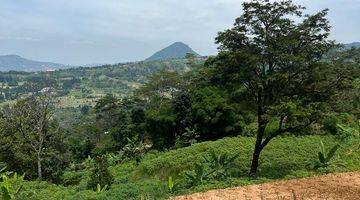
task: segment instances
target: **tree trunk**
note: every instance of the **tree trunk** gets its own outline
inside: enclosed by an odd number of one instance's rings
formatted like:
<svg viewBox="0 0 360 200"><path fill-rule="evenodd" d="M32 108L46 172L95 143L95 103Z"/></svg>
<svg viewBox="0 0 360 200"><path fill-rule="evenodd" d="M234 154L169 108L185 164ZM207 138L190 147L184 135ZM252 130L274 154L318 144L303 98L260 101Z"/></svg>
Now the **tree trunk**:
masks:
<svg viewBox="0 0 360 200"><path fill-rule="evenodd" d="M39 151L37 151L37 163L38 177L39 180L42 180L42 173L41 158L41 152Z"/></svg>
<svg viewBox="0 0 360 200"><path fill-rule="evenodd" d="M259 165L259 160L262 149L263 149L262 144L264 134L267 123L264 119L264 113L262 109L260 108L258 108L258 129L255 146L254 149L252 162L250 172L250 176L254 176L254 178L257 174L257 170Z"/></svg>

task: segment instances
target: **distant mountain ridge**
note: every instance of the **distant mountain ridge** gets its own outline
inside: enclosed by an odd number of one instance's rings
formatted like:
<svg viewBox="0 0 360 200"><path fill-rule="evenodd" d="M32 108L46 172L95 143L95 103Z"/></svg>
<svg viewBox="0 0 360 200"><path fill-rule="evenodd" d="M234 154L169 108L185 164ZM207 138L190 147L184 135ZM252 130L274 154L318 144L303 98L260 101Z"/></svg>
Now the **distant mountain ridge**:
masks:
<svg viewBox="0 0 360 200"><path fill-rule="evenodd" d="M70 66L62 64L47 62L36 61L24 58L18 55L2 55L4 56L0 56L0 71L24 71L28 72L39 71L53 70L66 68L70 67Z"/></svg>
<svg viewBox="0 0 360 200"><path fill-rule="evenodd" d="M353 48L351 47L360 48L360 42L354 42L352 43L344 44L345 48L348 49Z"/></svg>
<svg viewBox="0 0 360 200"><path fill-rule="evenodd" d="M195 56L199 56L199 54L192 49L187 45L181 42L175 42L169 46L155 53L144 61L148 61L165 60L171 59L185 58L183 57L185 57L187 53L191 53L197 55Z"/></svg>

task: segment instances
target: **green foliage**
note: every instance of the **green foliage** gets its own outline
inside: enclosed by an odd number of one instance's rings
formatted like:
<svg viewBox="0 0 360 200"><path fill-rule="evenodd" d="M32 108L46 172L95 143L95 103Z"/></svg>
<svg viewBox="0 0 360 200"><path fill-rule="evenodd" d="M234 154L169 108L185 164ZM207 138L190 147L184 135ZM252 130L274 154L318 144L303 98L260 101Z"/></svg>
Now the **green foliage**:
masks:
<svg viewBox="0 0 360 200"><path fill-rule="evenodd" d="M211 142L198 143L188 147L169 151L170 152L157 152L147 153L138 167L134 161L120 163L107 168L114 177L114 182L107 190L97 194L96 191L88 190L82 184L65 187L60 185L56 185L46 182L30 181L32 182L24 182L23 188L18 195L18 199L30 200L45 199L115 199L167 199L170 194L168 185L169 177L173 177L174 185L172 195L178 195L208 190L217 188L234 187L238 186L272 181L279 179L285 179L305 177L321 174L323 172L307 168L308 163L313 163L317 158L317 153L318 141L321 140L326 144L332 146L339 142L336 137L328 136L306 136L298 137L289 136L276 138L264 151L264 156L261 160L262 164L260 167L258 179L248 179L247 172L250 164L249 161L252 155L252 151L254 138L245 137L227 138ZM195 163L203 163L205 169L209 166L203 157L206 157L211 160L211 150L216 150L218 156L222 154L233 155L238 152L239 157L234 160L235 167L229 171L230 175L226 179L204 178L202 184L189 188L185 177L179 176L187 171L195 171ZM327 172L358 171L360 164L360 148L358 150L359 138L351 137L343 141L342 146L337 152L341 157L334 156L332 159L333 164L340 161L344 165L329 165ZM80 170L68 169L72 174L81 177L86 181L91 174L91 167ZM210 172L208 169L203 170Z"/></svg>
<svg viewBox="0 0 360 200"><path fill-rule="evenodd" d="M261 152L274 137L290 132L295 133L305 129L318 120L327 104L332 102L332 97L353 87L353 81L358 78L359 68L359 60L357 56L351 53L335 56L330 59L324 59L330 50L336 47L333 41L329 40L330 30L330 25L327 18L328 10L326 9L312 15L303 13L304 7L296 4L291 0L282 1L257 1L243 2L243 14L235 20L234 27L219 33L216 39L220 51L217 56L208 60L205 65L209 68L211 84L226 89L231 94L240 89L239 96L244 105L249 105L245 109L257 115L258 128L250 174L256 176ZM278 122L278 127L270 134L266 134L266 128L275 118ZM343 75L339 78L339 74Z"/></svg>
<svg viewBox="0 0 360 200"><path fill-rule="evenodd" d="M94 108L94 112L96 113L96 119L100 121L102 124L104 129L107 130L114 126L122 117L123 113L120 113L121 111L118 106L119 99L118 99L111 94L108 94L102 98L98 100Z"/></svg>
<svg viewBox="0 0 360 200"><path fill-rule="evenodd" d="M203 183L204 179L208 177L207 176L205 169L205 164L195 163L194 168L195 169L191 171L187 171L186 170L185 175L188 180L189 185L190 187L198 185Z"/></svg>
<svg viewBox="0 0 360 200"><path fill-rule="evenodd" d="M360 136L360 120L357 120L354 125L353 127L342 124L337 124L337 126L340 130L345 136Z"/></svg>
<svg viewBox="0 0 360 200"><path fill-rule="evenodd" d="M7 200L16 199L16 197L20 191L21 190L24 179L24 176L18 176L17 173L13 173L9 172L10 173L4 173L2 172L4 169L0 171L0 175L1 180L0 185L1 194L3 200Z"/></svg>
<svg viewBox="0 0 360 200"><path fill-rule="evenodd" d="M122 150L122 156L125 160L126 158L131 159L135 159L136 162L139 163L146 152L147 150L146 146L140 140L140 142L135 138L131 140L132 139L127 138L128 142L128 143Z"/></svg>
<svg viewBox="0 0 360 200"><path fill-rule="evenodd" d="M209 173L209 175L213 176L214 178L218 180L226 178L230 175L229 172L229 171L235 167L235 163L233 162L241 155L237 154L231 156L227 154L224 153L218 154L217 155L213 149L211 152L210 150L210 155L209 157L205 157L205 159L211 170Z"/></svg>
<svg viewBox="0 0 360 200"><path fill-rule="evenodd" d="M47 95L39 95L20 100L13 105L4 107L1 111L2 117L0 121L0 135L2 139L0 142L0 161L6 163L9 169L18 173L25 174L30 179L41 178L58 182L63 170L67 166L68 154L63 141L65 136L64 131L53 117L53 102L51 97Z"/></svg>
<svg viewBox="0 0 360 200"><path fill-rule="evenodd" d="M240 152L239 157L235 159L235 163L238 167L238 171L239 175L247 177L247 171L250 166L249 160L251 160L253 147L254 138L248 137L225 138L212 142L205 142L194 144L192 146L171 151L164 153L159 153L149 154L144 157L138 169L144 175L149 175L162 178L164 177L175 176L186 170L193 170L196 163L201 162L204 157L208 156L211 150L214 149L218 152L226 153L231 156L236 152ZM321 140L328 145L333 146L339 142L336 137L306 136L294 137L296 136L275 138L274 140L263 153L264 157L261 159L262 165L260 166L259 177L275 178L294 177L299 173L311 174L311 171L306 171L308 164L313 163L318 159L318 141ZM357 153L359 152L358 146L359 138L350 138L342 142L342 148L338 149L338 154L341 155L341 163L347 167L341 167L336 171L349 171L356 170L360 164ZM337 157L333 157L334 161L337 161ZM329 169L333 170L332 165Z"/></svg>
<svg viewBox="0 0 360 200"><path fill-rule="evenodd" d="M172 71L161 71L161 72L153 74L149 76L149 81L142 85L139 89L135 91L135 96L146 102L148 107L154 109L158 109L164 104L165 104L174 97L175 93L187 85L189 83L183 82L183 78L179 73Z"/></svg>
<svg viewBox="0 0 360 200"><path fill-rule="evenodd" d="M340 145L338 144L334 145L330 150L326 150L326 149L323 142L321 140L320 143L320 151L318 153L318 163L313 167L316 169L323 168L327 168L329 165L331 160L335 155L336 151L340 148Z"/></svg>
<svg viewBox="0 0 360 200"><path fill-rule="evenodd" d="M229 177L230 175L229 171L235 167L234 160L239 157L239 155L229 156L228 154L224 153L217 154L214 150L211 150L208 156L204 156L203 159L206 161L203 163L195 163L195 166L193 171L185 171L185 175L188 180L188 183L190 187L196 186L203 183L203 181L208 180L223 180Z"/></svg>
<svg viewBox="0 0 360 200"><path fill-rule="evenodd" d="M175 145L176 135L175 136L176 132L175 133L176 128L175 117L171 112L170 108L166 107L161 108L163 109L157 110L148 110L146 114L146 130L150 135L152 139L153 147L154 149L161 150L169 149Z"/></svg>
<svg viewBox="0 0 360 200"><path fill-rule="evenodd" d="M97 184L96 191L98 193L99 193L103 192L107 190L108 185L106 185L103 187L102 188L100 184Z"/></svg>
<svg viewBox="0 0 360 200"><path fill-rule="evenodd" d="M114 179L113 175L109 172L108 167L107 158L104 156L100 157L97 157L95 160L95 167L92 171L92 173L90 179L86 188L96 190L98 187L98 185L103 188L110 186L113 183Z"/></svg>
<svg viewBox="0 0 360 200"><path fill-rule="evenodd" d="M236 21L233 28L220 32L216 40L220 50L218 55L207 60L205 67L198 66L202 61L194 55L188 54L185 59L162 61L129 63L90 68L83 68L34 73L14 72L0 73L0 102L22 99L3 108L0 119L0 163L6 163L14 172L25 173L30 180L37 176L62 185L38 181L23 182L23 177L3 175L0 187L4 198L34 199L166 199L170 193L174 195L214 188L248 184L280 179L311 176L323 172L307 168L308 164L317 161L315 168L323 168L328 172L359 170L360 162L359 141L360 121L353 122L359 116L359 82L360 50L337 51L333 41L328 40L330 26L326 17L328 9L312 15L303 14L304 7L296 5L290 0L278 1L256 0L243 3L243 13ZM318 128L337 136L347 136L341 140L343 146L339 148L339 137L325 136L305 136L311 133L310 128ZM51 103L40 101L41 95L36 95L50 90L57 102L55 109ZM252 175L257 173L258 180L247 179L249 167ZM317 140L321 140L320 151L316 152ZM68 162L72 162L64 173L62 173ZM328 151L322 141L332 147ZM30 98L24 98L29 94L37 94ZM195 143L210 140L215 142ZM333 165L341 160L342 165ZM249 137L233 137L240 135Z"/></svg>
<svg viewBox="0 0 360 200"><path fill-rule="evenodd" d="M5 102L18 99L25 97L30 93L34 94L39 92L44 88L51 88L58 98L62 107L73 107L80 106L84 103L91 104L99 98L109 93L119 95L117 96L126 97L130 95L138 85L144 83L147 79L148 75L161 71L165 68L183 73L187 68L187 59L174 59L172 60L126 63L121 63L113 65L107 65L96 67L84 67L60 70L53 72L0 72L0 83L2 83L0 90L4 95L0 96L0 102ZM202 63L202 59L195 59L196 64Z"/></svg>
<svg viewBox="0 0 360 200"><path fill-rule="evenodd" d="M325 118L323 122L324 129L334 135L338 133L338 120L335 116L332 116Z"/></svg>
<svg viewBox="0 0 360 200"><path fill-rule="evenodd" d="M175 185L174 181L172 176L171 175L168 179L168 186L170 193L172 193Z"/></svg>
<svg viewBox="0 0 360 200"><path fill-rule="evenodd" d="M237 104L231 104L227 93L219 88L213 87L207 87L205 88L199 88L192 92L191 99L191 112L190 116L192 125L199 136L198 140L202 141L211 140L222 138L226 136L233 136L238 134L241 132L243 120L237 109Z"/></svg>
<svg viewBox="0 0 360 200"><path fill-rule="evenodd" d="M89 105L85 105L81 106L81 109L80 110L82 115L86 115L90 113L89 112L91 108Z"/></svg>

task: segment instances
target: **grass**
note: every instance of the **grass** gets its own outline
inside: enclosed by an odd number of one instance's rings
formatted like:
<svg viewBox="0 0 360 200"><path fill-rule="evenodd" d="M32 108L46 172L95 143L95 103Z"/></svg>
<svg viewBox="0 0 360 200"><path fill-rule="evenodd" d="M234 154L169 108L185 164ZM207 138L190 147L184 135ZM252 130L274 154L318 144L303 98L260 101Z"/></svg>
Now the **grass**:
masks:
<svg viewBox="0 0 360 200"><path fill-rule="evenodd" d="M307 136L297 137L287 136L274 139L262 153L260 162L259 175L258 179L248 179L247 174L249 169L254 142L254 138L246 137L227 138L212 142L199 143L188 147L161 153L157 152L148 153L143 159L139 166L132 162L128 162L112 166L109 169L115 178L115 183L111 186L109 190L102 193L98 193L91 191L85 189L90 170L86 169L75 171L69 171L66 173L68 177L80 175L80 182L72 186L59 186L44 182L26 182L19 199L165 199L170 195L166 183L168 176L174 177L175 185L175 192L171 195L177 195L209 190L209 189L222 188L268 182L278 179L290 179L299 178L317 175L324 173L320 171L314 171L311 166L317 159L317 153L319 150L319 141L322 140L326 146L332 146L338 142L341 146L334 158L333 163L329 168L327 172L338 172L355 171L360 170L360 159L359 138L350 138L342 140L329 136ZM237 153L241 155L235 160L236 168L233 176L220 181L213 180L205 182L201 185L189 188L177 187L183 180L182 174L186 170L191 170L194 166L195 162L203 162L202 158L212 150L232 154Z"/></svg>

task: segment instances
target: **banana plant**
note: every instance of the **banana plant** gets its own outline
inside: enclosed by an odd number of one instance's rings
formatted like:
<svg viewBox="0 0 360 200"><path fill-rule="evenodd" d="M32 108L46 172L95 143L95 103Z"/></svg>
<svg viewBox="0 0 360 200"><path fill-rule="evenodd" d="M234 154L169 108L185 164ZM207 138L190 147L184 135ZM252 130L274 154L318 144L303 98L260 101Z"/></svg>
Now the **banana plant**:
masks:
<svg viewBox="0 0 360 200"><path fill-rule="evenodd" d="M340 145L338 144L334 145L329 151L327 151L323 142L321 140L320 143L320 151L318 153L318 162L315 166L314 168L316 169L323 168L327 168L329 165L331 160L335 155L336 151L339 149Z"/></svg>
<svg viewBox="0 0 360 200"><path fill-rule="evenodd" d="M204 157L204 158L208 164L210 169L211 169L209 173L207 173L207 177L211 175L218 179L219 178L223 178L227 176L230 169L234 167L234 163L235 159L239 157L239 154L236 154L232 156L227 155L229 154L224 153L216 154L214 150L210 151L210 156L208 157Z"/></svg>
<svg viewBox="0 0 360 200"><path fill-rule="evenodd" d="M203 181L206 175L205 172L205 167L204 165L199 163L195 163L195 169L193 171L189 171L185 172L185 175L187 179L188 179L191 186L195 186L200 184L204 182Z"/></svg>
<svg viewBox="0 0 360 200"><path fill-rule="evenodd" d="M103 186L105 187L101 187L100 183L99 185L98 183L95 191L97 193L101 193L107 190L108 186L108 185Z"/></svg>
<svg viewBox="0 0 360 200"><path fill-rule="evenodd" d="M185 175L189 181L191 187L192 186L193 186L201 184L206 180L213 179L219 180L218 179L226 178L229 174L229 170L233 168L235 165L234 163L235 159L239 157L239 155L238 154L231 156L225 153L223 153L217 154L213 149L208 156L204 156L203 159L207 162L203 163L195 163L195 168L194 170L185 172Z"/></svg>
<svg viewBox="0 0 360 200"><path fill-rule="evenodd" d="M24 175L22 176L18 176L17 173L15 173L11 176L7 175L6 173L2 173L1 177L2 181L1 183L0 181L0 187L2 194L2 199L5 200L10 200L15 199L16 196L20 191L22 187L22 183L24 179Z"/></svg>

